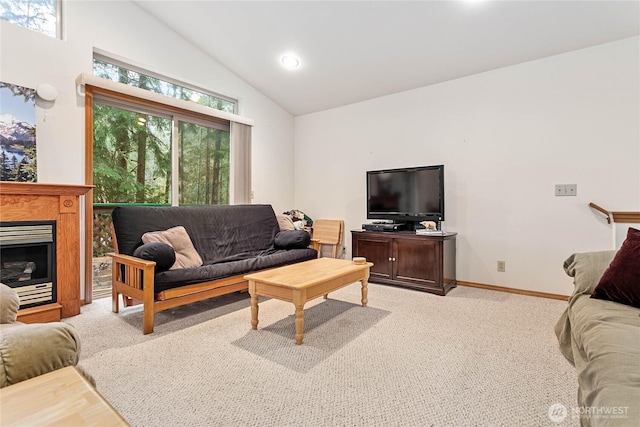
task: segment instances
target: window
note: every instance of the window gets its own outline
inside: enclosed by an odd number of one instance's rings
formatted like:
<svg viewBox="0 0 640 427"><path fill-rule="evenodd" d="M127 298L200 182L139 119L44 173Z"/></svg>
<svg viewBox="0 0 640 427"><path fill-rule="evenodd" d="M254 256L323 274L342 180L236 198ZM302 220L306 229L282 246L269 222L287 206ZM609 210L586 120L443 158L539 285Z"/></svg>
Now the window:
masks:
<svg viewBox="0 0 640 427"><path fill-rule="evenodd" d="M94 52L93 69L96 76L165 95L174 98L190 101L195 103L231 113L235 113L237 102L232 99L181 83L145 70L139 69L128 64L121 63L116 60Z"/></svg>
<svg viewBox="0 0 640 427"><path fill-rule="evenodd" d="M230 200L230 125L228 121L214 120L167 111L160 106L135 102L98 95L94 100L93 117L94 142L93 147L93 169L94 203L107 204L139 203L166 204L228 204ZM134 67L94 52L94 76L168 96L232 113L235 111L235 101Z"/></svg>
<svg viewBox="0 0 640 427"><path fill-rule="evenodd" d="M61 0L0 0L0 18L7 21L44 34L54 38L60 36L61 31L60 18Z"/></svg>

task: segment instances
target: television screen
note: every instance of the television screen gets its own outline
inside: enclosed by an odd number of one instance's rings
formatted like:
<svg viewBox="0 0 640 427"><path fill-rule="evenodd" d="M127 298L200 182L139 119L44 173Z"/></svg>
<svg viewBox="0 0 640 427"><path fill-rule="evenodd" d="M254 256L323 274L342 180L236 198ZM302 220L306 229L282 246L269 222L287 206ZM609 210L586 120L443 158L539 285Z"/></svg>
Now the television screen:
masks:
<svg viewBox="0 0 640 427"><path fill-rule="evenodd" d="M403 221L444 220L444 165L413 168L396 169L367 172L367 218L372 219L387 219Z"/></svg>

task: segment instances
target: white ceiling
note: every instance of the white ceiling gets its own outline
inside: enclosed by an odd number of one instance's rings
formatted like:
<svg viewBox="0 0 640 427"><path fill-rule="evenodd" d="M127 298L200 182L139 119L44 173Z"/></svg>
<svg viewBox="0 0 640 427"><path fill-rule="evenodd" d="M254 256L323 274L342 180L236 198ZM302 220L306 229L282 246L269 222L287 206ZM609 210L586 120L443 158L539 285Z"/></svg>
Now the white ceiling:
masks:
<svg viewBox="0 0 640 427"><path fill-rule="evenodd" d="M136 0L138 5L291 113L297 116L437 83L494 69L634 36L640 35L640 0L622 1L469 1L459 0L437 1L292 1L284 2L262 1L160 1ZM294 71L285 70L279 63L281 55L291 51L301 58L302 66Z"/></svg>

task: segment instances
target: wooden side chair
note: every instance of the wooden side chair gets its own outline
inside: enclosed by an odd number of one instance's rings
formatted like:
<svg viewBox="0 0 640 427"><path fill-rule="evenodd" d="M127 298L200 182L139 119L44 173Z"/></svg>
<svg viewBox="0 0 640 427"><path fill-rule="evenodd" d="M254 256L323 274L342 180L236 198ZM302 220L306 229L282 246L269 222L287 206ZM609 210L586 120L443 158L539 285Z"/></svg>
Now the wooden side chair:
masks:
<svg viewBox="0 0 640 427"><path fill-rule="evenodd" d="M316 219L313 224L313 239L319 240L320 247L318 252L318 256L320 259L322 252L322 245L329 245L333 246L332 251L332 257L337 259L338 253L338 248L341 247L343 239L344 222L343 220L321 219Z"/></svg>

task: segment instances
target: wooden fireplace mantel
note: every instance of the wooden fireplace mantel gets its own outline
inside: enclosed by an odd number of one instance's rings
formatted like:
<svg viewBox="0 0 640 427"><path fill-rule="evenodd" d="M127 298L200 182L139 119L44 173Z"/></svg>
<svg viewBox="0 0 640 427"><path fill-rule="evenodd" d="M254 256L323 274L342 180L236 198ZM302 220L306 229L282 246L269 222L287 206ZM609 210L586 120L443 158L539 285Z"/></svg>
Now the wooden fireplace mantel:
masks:
<svg viewBox="0 0 640 427"><path fill-rule="evenodd" d="M18 311L18 321L35 322L56 321L79 314L81 302L80 297L80 214L79 197L90 191L93 187L88 185L49 184L32 183L0 182L0 221L27 221L56 220L56 236L57 302Z"/></svg>
<svg viewBox="0 0 640 427"><path fill-rule="evenodd" d="M80 196L85 194L94 187L93 186L83 185L59 184L24 183L18 182L4 182L0 182L0 194L34 195L50 195L59 196L63 195L74 196Z"/></svg>

